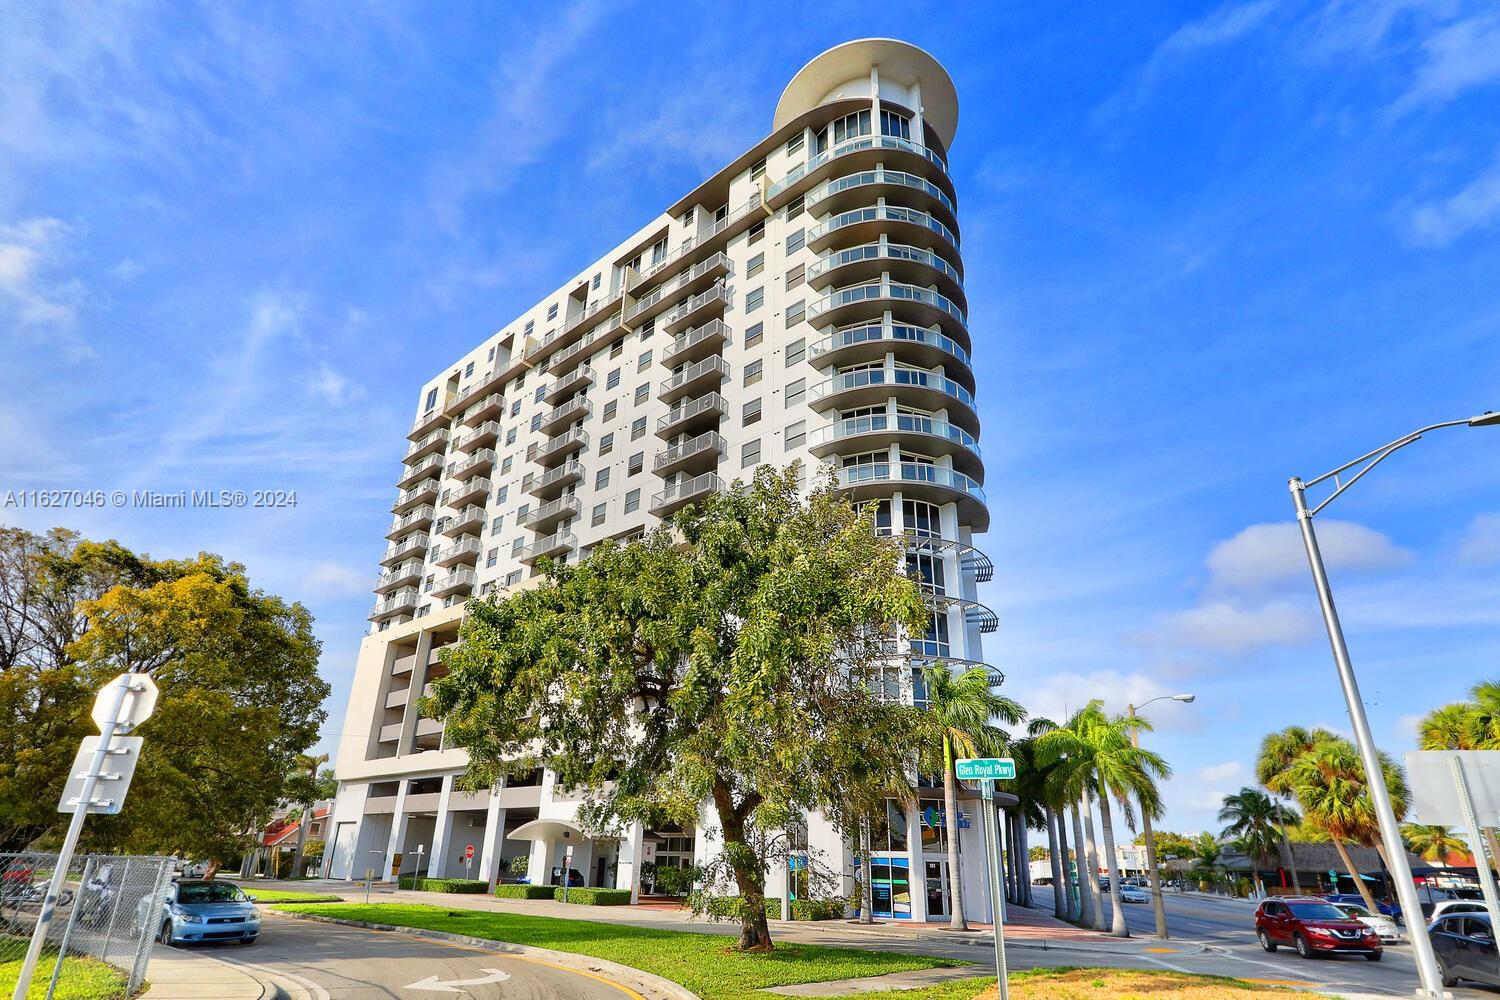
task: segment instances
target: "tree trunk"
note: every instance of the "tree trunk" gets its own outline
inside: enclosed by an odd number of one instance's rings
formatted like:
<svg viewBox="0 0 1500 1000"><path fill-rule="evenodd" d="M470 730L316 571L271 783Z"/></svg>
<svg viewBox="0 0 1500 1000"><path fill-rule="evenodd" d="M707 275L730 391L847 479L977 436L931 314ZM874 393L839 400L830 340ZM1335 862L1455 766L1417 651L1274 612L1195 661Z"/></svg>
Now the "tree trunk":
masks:
<svg viewBox="0 0 1500 1000"><path fill-rule="evenodd" d="M1108 788L1103 785L1101 780L1100 812L1106 864L1110 881L1110 895L1112 911L1111 933L1120 937L1129 937L1129 931L1125 920L1121 898L1121 875L1117 859L1113 828L1111 807Z"/></svg>
<svg viewBox="0 0 1500 1000"><path fill-rule="evenodd" d="M1065 889L1062 866L1059 859L1065 859L1066 855L1060 850L1059 817L1049 808L1045 808L1044 813L1047 823L1050 868L1054 890L1054 916L1060 920L1066 919L1066 910L1063 893Z"/></svg>
<svg viewBox="0 0 1500 1000"><path fill-rule="evenodd" d="M1372 913L1380 912L1359 871L1355 866L1342 841L1336 837L1331 839L1334 846L1352 879L1368 910Z"/></svg>
<svg viewBox="0 0 1500 1000"><path fill-rule="evenodd" d="M1487 845L1489 856L1489 862L1492 868L1500 862L1500 840L1497 840L1496 830L1492 828L1483 828L1482 833ZM1476 858L1476 869L1478 862ZM1443 863L1447 863L1445 858Z"/></svg>
<svg viewBox="0 0 1500 1000"><path fill-rule="evenodd" d="M740 950L750 952L768 952L774 950L769 931L766 909L764 872L746 834L746 818L753 808L746 805L734 806L732 794L724 784L715 783L714 798L720 821L725 856L734 875L741 902L741 932L739 942Z"/></svg>
<svg viewBox="0 0 1500 1000"><path fill-rule="evenodd" d="M204 877L205 881L212 881L221 868L221 862L217 857L209 860L206 868Z"/></svg>
<svg viewBox="0 0 1500 1000"><path fill-rule="evenodd" d="M1087 877L1087 858L1080 805L1075 801L1071 807L1074 841L1076 896L1076 911L1073 919L1080 925L1092 925L1092 897L1084 884Z"/></svg>
<svg viewBox="0 0 1500 1000"><path fill-rule="evenodd" d="M860 890L860 905L858 919L859 923L868 925L873 923L872 907L871 858L871 840L869 820L865 819L861 824L862 876Z"/></svg>
<svg viewBox="0 0 1500 1000"><path fill-rule="evenodd" d="M1102 894L1098 884L1100 867L1097 846L1094 834L1092 796L1090 790L1085 790L1083 799L1084 813L1083 819L1086 852L1087 856L1087 872L1080 872L1080 878L1085 884L1090 896L1093 929L1100 931L1106 930Z"/></svg>
<svg viewBox="0 0 1500 1000"><path fill-rule="evenodd" d="M1017 822L1019 833L1019 848L1017 856L1018 887L1020 905L1030 908L1033 904L1031 888L1029 830L1025 817L1018 813Z"/></svg>
<svg viewBox="0 0 1500 1000"><path fill-rule="evenodd" d="M1281 823L1280 830L1282 843L1285 847L1290 865L1294 891L1299 895L1303 894L1297 869L1295 853L1286 832L1285 824Z"/></svg>
<svg viewBox="0 0 1500 1000"><path fill-rule="evenodd" d="M300 877L304 858L304 849L307 836L311 823L312 803L304 803L302 815L299 819L299 825L290 877L295 878Z"/></svg>
<svg viewBox="0 0 1500 1000"><path fill-rule="evenodd" d="M960 876L958 841L959 828L956 780L951 743L945 735L944 742L944 793L945 813L943 826L949 871L950 909L950 929L958 931L967 930L961 889L962 883Z"/></svg>

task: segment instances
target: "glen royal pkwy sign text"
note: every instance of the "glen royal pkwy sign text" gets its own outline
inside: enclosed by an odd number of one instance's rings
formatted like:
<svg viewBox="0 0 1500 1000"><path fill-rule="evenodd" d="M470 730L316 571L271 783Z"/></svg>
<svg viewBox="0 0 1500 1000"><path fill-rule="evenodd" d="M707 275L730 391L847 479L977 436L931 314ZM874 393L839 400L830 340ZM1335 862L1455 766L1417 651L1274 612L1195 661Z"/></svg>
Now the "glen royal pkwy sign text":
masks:
<svg viewBox="0 0 1500 1000"><path fill-rule="evenodd" d="M955 760L955 773L958 780L965 781L975 781L1014 780L1016 776L1016 768L1014 760L1010 758L970 758Z"/></svg>

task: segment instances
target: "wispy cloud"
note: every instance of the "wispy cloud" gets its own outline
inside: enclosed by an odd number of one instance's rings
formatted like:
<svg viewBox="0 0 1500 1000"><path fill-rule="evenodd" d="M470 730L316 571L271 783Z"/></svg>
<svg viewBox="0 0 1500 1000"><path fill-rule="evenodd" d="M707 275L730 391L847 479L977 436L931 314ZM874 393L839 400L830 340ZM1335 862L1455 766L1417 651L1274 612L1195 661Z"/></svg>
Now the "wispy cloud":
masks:
<svg viewBox="0 0 1500 1000"><path fill-rule="evenodd" d="M1486 513L1475 516L1458 547L1458 556L1461 561L1470 565L1492 565L1500 563L1500 513Z"/></svg>
<svg viewBox="0 0 1500 1000"><path fill-rule="evenodd" d="M1500 13L1492 9L1442 25L1421 41L1422 60L1411 86L1391 107L1391 113L1398 117L1419 108L1443 105L1470 89L1500 83Z"/></svg>
<svg viewBox="0 0 1500 1000"><path fill-rule="evenodd" d="M1289 522L1252 525L1213 547L1206 560L1214 589L1252 590L1304 576L1307 572L1307 559L1299 528ZM1324 561L1330 570L1373 572L1391 569L1411 563L1413 553L1396 545L1385 535L1357 523L1334 520L1320 520L1317 527L1318 543Z"/></svg>
<svg viewBox="0 0 1500 1000"><path fill-rule="evenodd" d="M91 349L74 333L84 286L78 279L60 276L62 245L69 229L60 219L38 216L13 225L0 225L0 318L9 317L7 337L13 339L42 337L61 346L75 361L92 355Z"/></svg>
<svg viewBox="0 0 1500 1000"><path fill-rule="evenodd" d="M1411 242L1419 246L1438 248L1445 247L1472 233L1494 229L1500 222L1500 151L1488 166L1459 190L1448 196L1424 201L1411 210L1408 222L1408 234Z"/></svg>

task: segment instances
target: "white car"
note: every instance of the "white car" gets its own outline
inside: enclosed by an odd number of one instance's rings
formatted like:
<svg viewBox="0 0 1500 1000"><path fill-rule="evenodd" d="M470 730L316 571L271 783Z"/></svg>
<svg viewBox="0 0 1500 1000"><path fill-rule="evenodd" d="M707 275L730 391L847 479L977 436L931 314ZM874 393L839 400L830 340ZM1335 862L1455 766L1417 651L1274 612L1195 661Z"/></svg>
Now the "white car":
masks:
<svg viewBox="0 0 1500 1000"><path fill-rule="evenodd" d="M1120 891L1121 903L1149 903L1151 898L1149 891L1139 886L1122 884Z"/></svg>
<svg viewBox="0 0 1500 1000"><path fill-rule="evenodd" d="M1435 903L1432 913L1428 919L1429 923L1445 915L1456 913L1487 913L1487 907L1483 902L1463 899L1447 899Z"/></svg>
<svg viewBox="0 0 1500 1000"><path fill-rule="evenodd" d="M1348 916L1359 921L1374 930L1382 943L1401 941L1401 934L1399 928L1390 918L1379 914L1373 914L1362 906L1339 903L1333 905Z"/></svg>

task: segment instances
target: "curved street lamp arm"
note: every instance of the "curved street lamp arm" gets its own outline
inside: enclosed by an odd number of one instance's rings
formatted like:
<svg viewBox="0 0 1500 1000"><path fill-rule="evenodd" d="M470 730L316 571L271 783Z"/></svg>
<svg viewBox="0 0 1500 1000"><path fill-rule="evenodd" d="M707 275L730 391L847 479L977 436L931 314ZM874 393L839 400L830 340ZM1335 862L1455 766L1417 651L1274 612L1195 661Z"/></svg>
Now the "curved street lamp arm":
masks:
<svg viewBox="0 0 1500 1000"><path fill-rule="evenodd" d="M1473 422L1470 418L1434 424L1421 428L1302 484L1303 488L1314 486L1331 478L1336 482L1337 488L1307 513L1307 517L1314 517L1351 486L1396 451L1418 440L1425 434L1434 430L1456 426L1468 426ZM1340 475L1351 468L1363 465L1351 478L1344 481L1339 480Z"/></svg>

